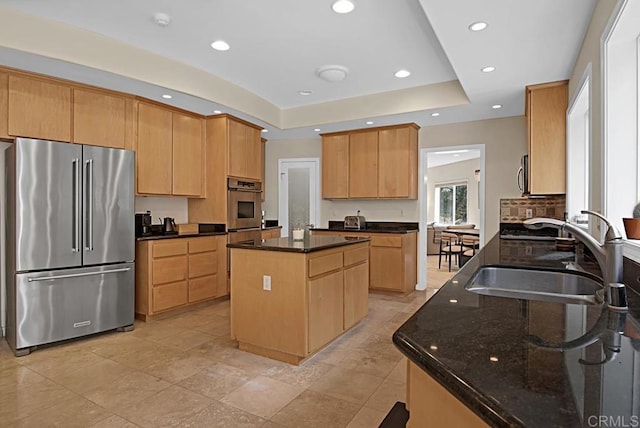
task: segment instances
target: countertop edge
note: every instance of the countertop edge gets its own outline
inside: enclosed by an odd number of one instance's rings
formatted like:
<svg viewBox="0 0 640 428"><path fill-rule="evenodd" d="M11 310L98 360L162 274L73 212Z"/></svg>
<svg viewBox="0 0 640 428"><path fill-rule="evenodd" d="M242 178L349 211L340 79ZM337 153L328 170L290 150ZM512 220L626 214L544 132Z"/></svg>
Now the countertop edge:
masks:
<svg viewBox="0 0 640 428"><path fill-rule="evenodd" d="M222 235L226 235L226 232L204 232L202 233L188 234L156 235L136 237L136 242L155 240L160 240L182 238L189 238L206 237Z"/></svg>
<svg viewBox="0 0 640 428"><path fill-rule="evenodd" d="M390 230L363 229L340 229L318 228L314 228L310 231L331 232L337 232L360 233L371 233L394 234L401 234L416 233L420 231L417 229Z"/></svg>
<svg viewBox="0 0 640 428"><path fill-rule="evenodd" d="M299 253L311 253L328 249L344 246L367 242L369 242L371 238L363 238L365 237L353 240L322 245L312 248L279 247L261 246L252 246L245 243L231 243L227 244L227 248L246 249L250 250L282 252ZM283 238L274 238L278 240ZM264 241L268 242L269 240Z"/></svg>

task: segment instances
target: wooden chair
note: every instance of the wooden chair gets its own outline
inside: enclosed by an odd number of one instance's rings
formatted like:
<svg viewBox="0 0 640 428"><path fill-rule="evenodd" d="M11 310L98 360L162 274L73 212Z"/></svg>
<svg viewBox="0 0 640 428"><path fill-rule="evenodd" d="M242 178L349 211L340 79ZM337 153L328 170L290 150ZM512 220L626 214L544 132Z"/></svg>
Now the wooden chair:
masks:
<svg viewBox="0 0 640 428"><path fill-rule="evenodd" d="M448 264L449 272L451 271L452 261L453 256L455 256L459 265L460 255L462 250L462 246L458 243L458 237L456 234L442 231L441 235L439 251L439 269L441 268L441 264L442 256L445 255L445 261L448 260Z"/></svg>
<svg viewBox="0 0 640 428"><path fill-rule="evenodd" d="M480 241L478 237L469 235L462 235L460 242L461 251L459 259L460 264L462 265L464 264L463 260L465 261L475 255L476 250L479 249L479 245Z"/></svg>

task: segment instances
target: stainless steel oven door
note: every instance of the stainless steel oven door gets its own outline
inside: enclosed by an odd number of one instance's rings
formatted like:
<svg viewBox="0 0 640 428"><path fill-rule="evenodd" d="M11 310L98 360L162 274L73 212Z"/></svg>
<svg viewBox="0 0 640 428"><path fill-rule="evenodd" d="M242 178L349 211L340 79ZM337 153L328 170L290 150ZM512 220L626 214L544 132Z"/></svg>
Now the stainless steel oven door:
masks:
<svg viewBox="0 0 640 428"><path fill-rule="evenodd" d="M228 192L228 221L227 228L231 230L251 228L259 228L261 225L261 192L234 190L230 189Z"/></svg>

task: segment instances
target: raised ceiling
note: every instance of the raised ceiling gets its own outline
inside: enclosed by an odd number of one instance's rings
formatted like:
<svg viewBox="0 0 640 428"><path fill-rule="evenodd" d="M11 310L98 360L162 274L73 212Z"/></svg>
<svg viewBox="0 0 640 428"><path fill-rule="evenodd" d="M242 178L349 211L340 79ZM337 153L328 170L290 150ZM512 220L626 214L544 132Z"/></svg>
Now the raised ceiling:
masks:
<svg viewBox="0 0 640 428"><path fill-rule="evenodd" d="M569 78L595 4L595 0L545 0L529 1L497 0L354 0L356 10L342 16L331 11L332 0L251 0L139 0L133 1L77 0L4 0L0 9L3 23L0 27L0 63L134 93L204 114L219 110L230 112L268 128L267 138L303 138L326 132L365 127L368 120L373 126L415 121L421 126L524 114L524 85ZM329 83L317 77L317 68L337 63L350 71L343 81ZM222 53L211 49L210 42L221 39L229 43L231 49ZM156 25L152 16L159 11L170 16L169 26ZM488 22L488 29L474 34L467 27L476 20ZM403 79L394 78L394 72L406 68L412 75ZM489 64L497 69L489 74L479 70ZM175 97L168 101L160 98L165 92ZM311 95L300 95L300 91L311 91Z"/></svg>

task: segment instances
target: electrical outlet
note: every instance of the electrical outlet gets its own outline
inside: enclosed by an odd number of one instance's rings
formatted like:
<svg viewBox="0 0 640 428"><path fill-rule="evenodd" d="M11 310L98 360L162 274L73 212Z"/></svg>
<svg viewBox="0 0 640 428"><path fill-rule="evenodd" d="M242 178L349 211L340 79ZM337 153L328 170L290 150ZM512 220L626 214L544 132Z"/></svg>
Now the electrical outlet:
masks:
<svg viewBox="0 0 640 428"><path fill-rule="evenodd" d="M533 210L531 209L526 209L526 218L529 219L533 217Z"/></svg>
<svg viewBox="0 0 640 428"><path fill-rule="evenodd" d="M271 276L267 275L263 275L263 290L266 291L271 291Z"/></svg>

